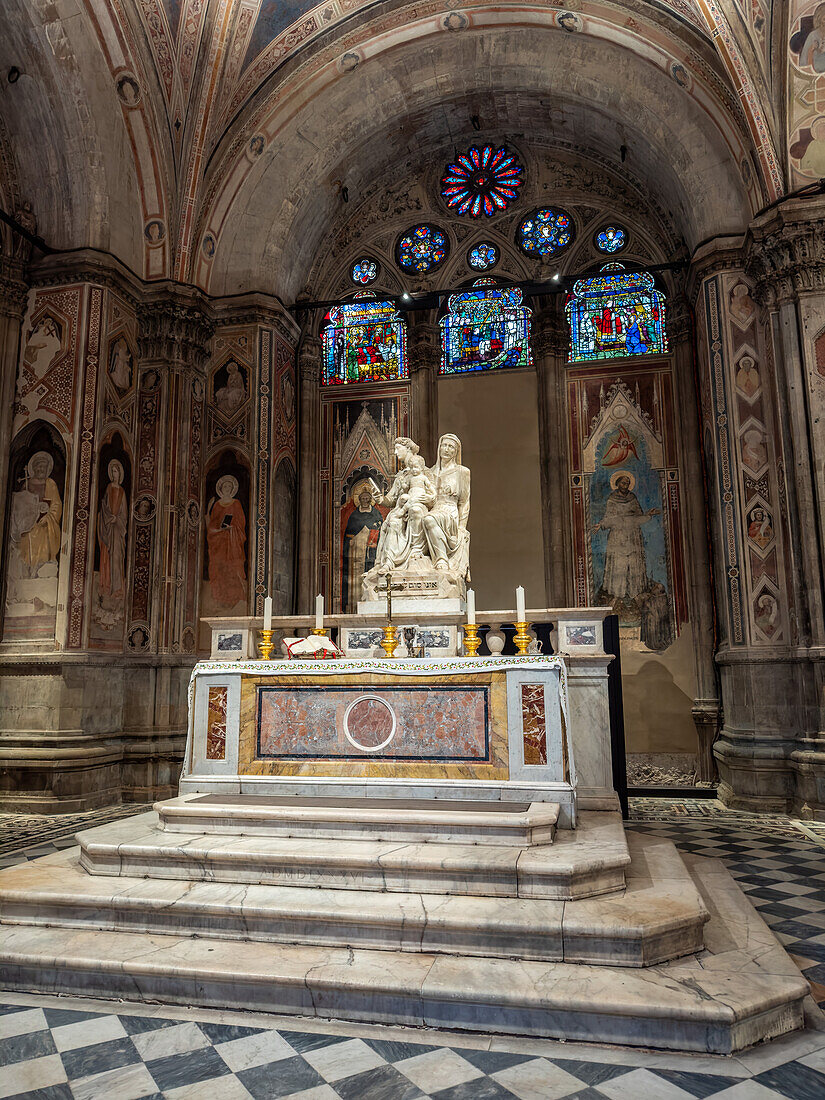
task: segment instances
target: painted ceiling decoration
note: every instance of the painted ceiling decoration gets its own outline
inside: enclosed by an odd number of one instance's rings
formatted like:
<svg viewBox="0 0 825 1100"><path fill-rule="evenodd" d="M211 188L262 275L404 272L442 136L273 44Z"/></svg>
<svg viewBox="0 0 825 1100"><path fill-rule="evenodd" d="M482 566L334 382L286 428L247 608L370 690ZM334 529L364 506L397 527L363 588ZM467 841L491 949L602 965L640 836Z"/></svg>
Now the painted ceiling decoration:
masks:
<svg viewBox="0 0 825 1100"><path fill-rule="evenodd" d="M442 0L387 0L327 0L319 5L308 0L82 0L112 76L113 93L119 97L139 180L144 226L144 273L148 278L178 277L207 287L222 246L222 226L244 183L262 156L273 156L279 126L306 98L309 82L342 80L393 44L501 26L501 11L488 0L466 0L458 11L445 8ZM513 5L506 10L514 26L534 26L613 43L668 75L680 92L694 99L716 125L728 127L724 137L758 208L787 190L786 172L796 184L824 174L825 115L820 112L822 74L810 43L819 5L796 0L791 5L790 47L786 59L771 58L771 43L780 41L773 4L762 0L581 0L574 11ZM785 83L783 69L788 69L788 134L782 133L777 122L785 113L778 99Z"/></svg>

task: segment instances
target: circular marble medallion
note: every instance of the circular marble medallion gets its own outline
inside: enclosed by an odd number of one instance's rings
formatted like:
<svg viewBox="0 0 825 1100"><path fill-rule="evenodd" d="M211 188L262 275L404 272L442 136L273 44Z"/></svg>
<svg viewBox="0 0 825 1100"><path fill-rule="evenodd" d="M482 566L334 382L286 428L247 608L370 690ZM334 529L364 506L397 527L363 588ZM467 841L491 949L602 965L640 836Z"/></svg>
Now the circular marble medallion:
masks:
<svg viewBox="0 0 825 1100"><path fill-rule="evenodd" d="M386 700L376 695L364 695L355 699L347 706L343 720L343 728L346 739L360 751L371 753L379 751L388 745L395 735L397 723L395 712Z"/></svg>

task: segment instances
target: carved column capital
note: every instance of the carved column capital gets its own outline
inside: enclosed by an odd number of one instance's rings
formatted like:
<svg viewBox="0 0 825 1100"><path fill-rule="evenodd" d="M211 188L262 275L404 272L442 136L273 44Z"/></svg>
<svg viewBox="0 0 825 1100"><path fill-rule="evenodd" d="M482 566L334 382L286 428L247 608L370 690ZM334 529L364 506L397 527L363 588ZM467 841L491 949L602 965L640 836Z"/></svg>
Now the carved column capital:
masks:
<svg viewBox="0 0 825 1100"><path fill-rule="evenodd" d="M568 326L563 315L554 309L544 309L536 314L533 319L532 330L532 339L535 356L539 360L549 357L567 359L570 339Z"/></svg>
<svg viewBox="0 0 825 1100"><path fill-rule="evenodd" d="M139 353L142 360L163 362L174 368L188 367L203 370L210 354L210 343L214 330L214 323L201 306L167 299L162 301L149 302L141 306L138 312L139 330Z"/></svg>
<svg viewBox="0 0 825 1100"><path fill-rule="evenodd" d="M668 302L666 326L668 340L672 342L680 342L689 338L692 331L692 317L689 302L683 294L674 297Z"/></svg>
<svg viewBox="0 0 825 1100"><path fill-rule="evenodd" d="M436 371L440 362L441 350L441 334L439 326L435 323L419 321L410 327L408 334L408 347L409 367L411 375L420 370L429 370Z"/></svg>
<svg viewBox="0 0 825 1100"><path fill-rule="evenodd" d="M317 336L305 335L302 341L298 353L298 369L299 377L302 382L309 382L319 385L321 380L322 352L322 341Z"/></svg>
<svg viewBox="0 0 825 1100"><path fill-rule="evenodd" d="M750 226L745 243L745 272L754 284L754 297L767 308L774 308L804 293L825 293L825 199L815 201L791 200L765 213Z"/></svg>
<svg viewBox="0 0 825 1100"><path fill-rule="evenodd" d="M21 260L16 258L0 255L0 316L5 316L20 320L25 313L29 287L24 278L25 266Z"/></svg>

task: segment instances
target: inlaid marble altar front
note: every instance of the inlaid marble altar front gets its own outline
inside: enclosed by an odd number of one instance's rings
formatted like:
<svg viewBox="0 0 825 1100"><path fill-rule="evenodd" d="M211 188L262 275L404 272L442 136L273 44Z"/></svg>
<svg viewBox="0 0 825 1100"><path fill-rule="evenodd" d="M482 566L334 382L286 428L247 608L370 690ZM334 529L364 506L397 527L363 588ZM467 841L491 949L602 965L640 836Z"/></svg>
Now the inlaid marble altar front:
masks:
<svg viewBox="0 0 825 1100"><path fill-rule="evenodd" d="M387 661L371 658L330 661L290 660L267 662L205 662L195 667L190 688L190 730L182 792L283 793L290 780L301 780L301 789L309 791L352 781L386 782L397 797L421 797L421 784L442 786L454 796L456 785L485 791L480 797L525 798L523 784L564 804L566 812L575 817L575 778L568 730L565 664L559 657L512 657L444 658ZM224 753L216 751L216 717L225 729ZM221 699L221 715L216 716L216 700Z"/></svg>

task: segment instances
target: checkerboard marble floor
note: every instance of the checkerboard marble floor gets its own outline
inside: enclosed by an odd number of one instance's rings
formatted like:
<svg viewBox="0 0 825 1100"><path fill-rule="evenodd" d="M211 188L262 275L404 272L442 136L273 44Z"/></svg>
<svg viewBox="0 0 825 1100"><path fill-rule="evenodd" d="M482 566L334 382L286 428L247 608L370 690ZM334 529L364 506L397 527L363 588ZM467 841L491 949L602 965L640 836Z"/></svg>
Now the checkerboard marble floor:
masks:
<svg viewBox="0 0 825 1100"><path fill-rule="evenodd" d="M811 1005L807 1030L730 1058L678 1055L530 1039L483 1036L159 1006L0 993L0 1098L36 1100L158 1100L234 1100L248 1097L293 1100L529 1100L685 1100L712 1097L716 1100L825 1100L825 1018ZM685 851L721 858L808 977L815 999L825 1005L825 842L815 829L788 819L703 811L693 815L681 804L636 805L629 828L667 836ZM0 866L32 858L72 843L51 821L51 831L0 857ZM0 819L0 851L4 850L4 821Z"/></svg>

